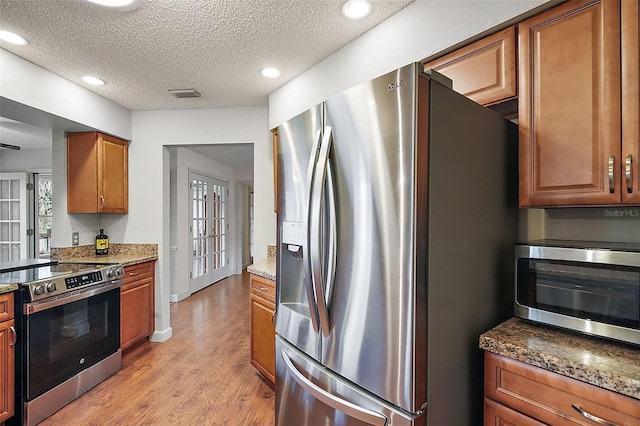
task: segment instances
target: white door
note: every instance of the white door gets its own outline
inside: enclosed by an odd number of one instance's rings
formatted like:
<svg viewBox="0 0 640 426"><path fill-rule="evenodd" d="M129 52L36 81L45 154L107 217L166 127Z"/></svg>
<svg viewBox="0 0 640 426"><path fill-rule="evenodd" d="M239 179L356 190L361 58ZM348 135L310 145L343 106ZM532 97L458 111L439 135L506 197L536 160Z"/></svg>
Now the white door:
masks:
<svg viewBox="0 0 640 426"><path fill-rule="evenodd" d="M190 235L192 242L191 249L190 292L193 293L230 275L227 245L227 232L229 228L226 212L227 208L228 190L228 183L190 171L190 192L191 196L190 209L191 222L190 229Z"/></svg>
<svg viewBox="0 0 640 426"><path fill-rule="evenodd" d="M27 220L26 173L0 173L0 262L8 262L27 258Z"/></svg>

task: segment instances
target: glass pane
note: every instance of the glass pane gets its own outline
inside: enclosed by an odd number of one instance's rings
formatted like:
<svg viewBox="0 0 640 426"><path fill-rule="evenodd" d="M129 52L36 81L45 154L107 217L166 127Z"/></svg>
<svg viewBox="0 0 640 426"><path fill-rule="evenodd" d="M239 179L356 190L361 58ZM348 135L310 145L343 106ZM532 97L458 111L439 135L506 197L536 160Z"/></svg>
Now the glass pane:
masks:
<svg viewBox="0 0 640 426"><path fill-rule="evenodd" d="M6 244L0 244L0 261L5 262L6 262L10 260L10 245L5 243Z"/></svg>
<svg viewBox="0 0 640 426"><path fill-rule="evenodd" d="M0 199L9 199L10 197L10 184L9 180L1 180L0 183Z"/></svg>
<svg viewBox="0 0 640 426"><path fill-rule="evenodd" d="M0 223L0 241L5 242L9 241L9 237L10 233L9 223L4 222L6 223Z"/></svg>
<svg viewBox="0 0 640 426"><path fill-rule="evenodd" d="M18 180L12 180L11 183L11 198L14 199L20 199L20 181Z"/></svg>
<svg viewBox="0 0 640 426"><path fill-rule="evenodd" d="M21 238L20 229L20 223L18 222L14 222L12 223L11 224L11 241L15 241L19 242Z"/></svg>
<svg viewBox="0 0 640 426"><path fill-rule="evenodd" d="M12 201L11 204L11 219L14 220L20 220L20 201Z"/></svg>
<svg viewBox="0 0 640 426"><path fill-rule="evenodd" d="M9 215L10 209L10 202L8 201L0 201L0 220L9 220L10 218L10 213Z"/></svg>
<svg viewBox="0 0 640 426"><path fill-rule="evenodd" d="M15 243L11 244L11 249L12 253L11 254L11 260L16 260L20 259L20 244L18 243Z"/></svg>

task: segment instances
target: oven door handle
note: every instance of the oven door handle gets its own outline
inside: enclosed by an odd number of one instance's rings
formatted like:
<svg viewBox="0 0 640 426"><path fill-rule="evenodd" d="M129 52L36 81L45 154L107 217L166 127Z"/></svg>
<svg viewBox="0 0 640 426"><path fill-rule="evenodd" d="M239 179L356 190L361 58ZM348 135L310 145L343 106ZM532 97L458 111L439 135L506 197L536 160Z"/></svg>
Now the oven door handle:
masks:
<svg viewBox="0 0 640 426"><path fill-rule="evenodd" d="M29 315L66 304L88 298L121 287L124 281L118 280L108 282L96 285L70 293L50 299L36 302L26 303L24 305L24 314Z"/></svg>

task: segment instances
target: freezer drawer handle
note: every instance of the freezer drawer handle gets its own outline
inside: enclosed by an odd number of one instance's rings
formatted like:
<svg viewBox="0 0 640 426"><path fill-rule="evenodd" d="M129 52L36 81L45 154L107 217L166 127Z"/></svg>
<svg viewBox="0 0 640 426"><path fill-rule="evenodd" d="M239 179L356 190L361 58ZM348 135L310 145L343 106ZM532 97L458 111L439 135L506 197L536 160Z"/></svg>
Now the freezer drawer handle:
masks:
<svg viewBox="0 0 640 426"><path fill-rule="evenodd" d="M330 407L334 408L354 418L366 423L377 426L385 426L387 423L387 419L379 413L360 407L350 402L337 397L324 390L308 380L297 370L284 350L282 350L281 354L286 366L294 380L306 391L312 395L317 399Z"/></svg>

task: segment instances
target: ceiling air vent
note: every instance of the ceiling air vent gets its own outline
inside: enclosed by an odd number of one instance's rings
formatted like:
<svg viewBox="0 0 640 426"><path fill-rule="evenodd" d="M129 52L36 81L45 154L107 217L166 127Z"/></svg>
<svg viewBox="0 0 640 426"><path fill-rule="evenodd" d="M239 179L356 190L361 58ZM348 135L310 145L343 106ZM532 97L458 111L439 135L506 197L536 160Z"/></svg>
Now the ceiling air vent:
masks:
<svg viewBox="0 0 640 426"><path fill-rule="evenodd" d="M197 90L193 89L170 89L172 90L168 90L174 97L179 98L194 98L201 97L201 95Z"/></svg>

